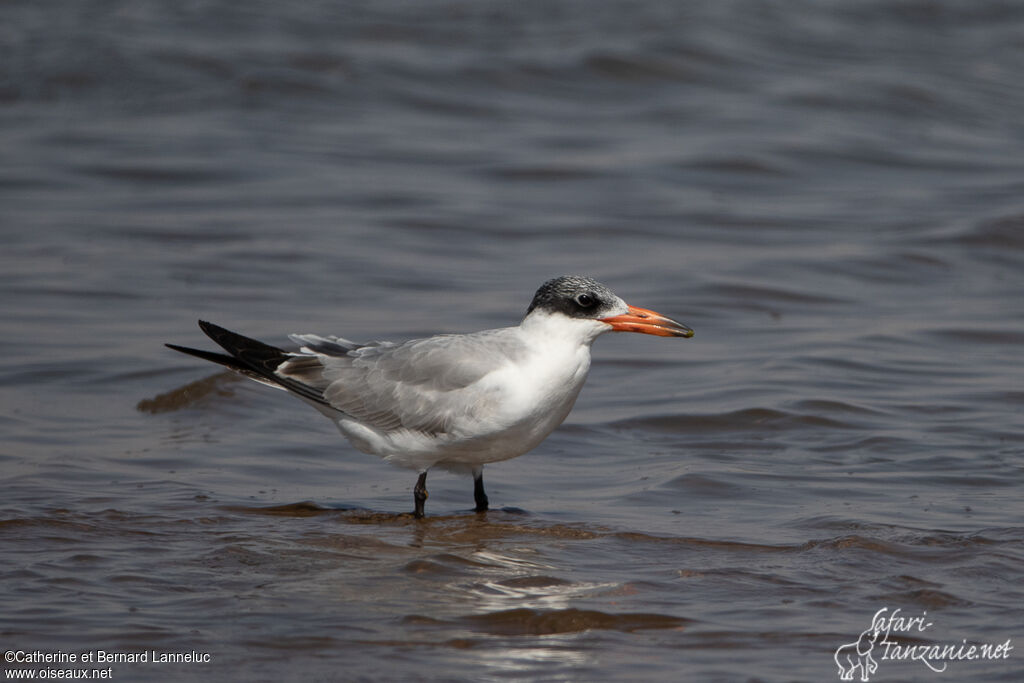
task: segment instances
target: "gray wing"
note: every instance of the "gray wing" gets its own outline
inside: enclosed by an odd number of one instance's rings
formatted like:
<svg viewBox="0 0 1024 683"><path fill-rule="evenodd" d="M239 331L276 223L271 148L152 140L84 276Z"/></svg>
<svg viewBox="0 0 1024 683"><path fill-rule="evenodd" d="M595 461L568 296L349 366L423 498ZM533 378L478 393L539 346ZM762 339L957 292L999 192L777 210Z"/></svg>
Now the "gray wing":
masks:
<svg viewBox="0 0 1024 683"><path fill-rule="evenodd" d="M487 395L474 384L523 354L524 346L512 327L465 335L444 335L397 344L382 342L359 345L340 338L294 335L293 339L302 345L302 353L292 356L276 369L276 374L316 388L330 406L369 426L385 432L402 428L433 434L447 432L454 419L473 417L487 402Z"/></svg>

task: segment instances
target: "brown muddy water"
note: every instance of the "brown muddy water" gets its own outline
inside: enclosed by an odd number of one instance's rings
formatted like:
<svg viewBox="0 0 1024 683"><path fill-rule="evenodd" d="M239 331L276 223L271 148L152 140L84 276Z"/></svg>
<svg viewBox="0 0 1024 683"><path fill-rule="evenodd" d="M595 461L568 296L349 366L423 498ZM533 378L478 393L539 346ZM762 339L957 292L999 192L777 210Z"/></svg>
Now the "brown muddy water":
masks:
<svg viewBox="0 0 1024 683"><path fill-rule="evenodd" d="M839 681L839 671L875 681L1020 681L1024 643L1024 94L1024 7L1017 3L928 0L905 2L396 3L13 2L0 5L0 290L4 333L0 337L0 643L5 677L82 670L122 681L655 681ZM690 341L612 334L596 341L592 375L567 423L531 454L487 468L491 512L473 514L470 480L433 473L426 520L411 519L413 475L353 450L324 419L299 401L164 349L164 341L203 346L198 317L283 346L292 331L392 340L516 324L541 280L568 272L595 276L632 303L673 315L697 330ZM870 660L841 648L860 641Z"/></svg>

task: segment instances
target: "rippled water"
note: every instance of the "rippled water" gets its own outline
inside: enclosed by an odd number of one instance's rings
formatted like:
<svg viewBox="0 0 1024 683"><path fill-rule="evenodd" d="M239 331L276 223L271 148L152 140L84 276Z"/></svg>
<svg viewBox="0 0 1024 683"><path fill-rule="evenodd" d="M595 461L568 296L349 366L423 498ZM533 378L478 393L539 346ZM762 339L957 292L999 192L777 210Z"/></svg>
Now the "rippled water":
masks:
<svg viewBox="0 0 1024 683"><path fill-rule="evenodd" d="M1024 87L1024 6L987 1L532 3L86 2L9 2L0 7L0 288L4 333L1 339L0 645L4 651L210 653L209 663L109 664L114 680L838 680L835 649L858 638L881 608L929 620L926 632L890 633L904 645L1012 643L1008 658L950 662L942 675L917 662L881 658L871 680L1018 680L1024 636L1024 363ZM688 342L618 334L597 340L592 375L567 423L532 454L487 468L492 512L474 515L469 479L432 474L427 520L410 519L412 476L355 451L306 405L165 350L163 342L204 345L194 320L204 318L279 345L291 331L385 340L516 324L541 280L577 271L603 280L628 301L680 318L698 332Z"/></svg>

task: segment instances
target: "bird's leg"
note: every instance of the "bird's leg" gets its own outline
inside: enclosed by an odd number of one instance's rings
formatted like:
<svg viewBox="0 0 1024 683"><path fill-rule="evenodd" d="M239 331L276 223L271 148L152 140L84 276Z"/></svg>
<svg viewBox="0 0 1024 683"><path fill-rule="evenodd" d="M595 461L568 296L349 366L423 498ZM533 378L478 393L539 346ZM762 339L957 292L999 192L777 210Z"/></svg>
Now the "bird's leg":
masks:
<svg viewBox="0 0 1024 683"><path fill-rule="evenodd" d="M473 468L474 488L474 498L476 505L475 512L483 512L487 510L489 505L489 501L484 489L482 475L483 467Z"/></svg>
<svg viewBox="0 0 1024 683"><path fill-rule="evenodd" d="M424 504L428 497L428 493L426 489L426 483L427 471L422 471L419 476L413 491L415 507L414 510L414 517L419 519L424 517Z"/></svg>

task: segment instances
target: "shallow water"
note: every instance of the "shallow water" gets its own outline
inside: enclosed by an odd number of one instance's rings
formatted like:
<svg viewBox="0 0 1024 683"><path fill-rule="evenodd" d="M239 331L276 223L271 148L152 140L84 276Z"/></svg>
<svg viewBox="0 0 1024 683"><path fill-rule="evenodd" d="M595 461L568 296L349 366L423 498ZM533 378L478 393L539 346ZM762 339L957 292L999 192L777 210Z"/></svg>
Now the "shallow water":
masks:
<svg viewBox="0 0 1024 683"><path fill-rule="evenodd" d="M4 651L209 653L208 663L109 663L113 680L838 680L834 651L857 639L881 608L933 624L924 631L889 631L901 645L1012 643L1007 658L950 662L942 675L920 662L881 658L872 680L1018 680L1024 629L1024 307L1024 88L1024 7L1001 2L736 2L692 3L302 3L6 3L0 10L0 216L1 345L0 645ZM413 477L349 448L329 423L299 402L164 349L163 342L209 347L194 324L198 317L280 345L291 331L385 340L516 324L541 280L576 271L599 278L631 303L671 314L697 330L691 341L611 334L596 341L591 377L567 423L531 454L486 469L492 512L474 515L470 480L432 472L426 520L410 519Z"/></svg>

